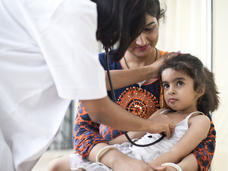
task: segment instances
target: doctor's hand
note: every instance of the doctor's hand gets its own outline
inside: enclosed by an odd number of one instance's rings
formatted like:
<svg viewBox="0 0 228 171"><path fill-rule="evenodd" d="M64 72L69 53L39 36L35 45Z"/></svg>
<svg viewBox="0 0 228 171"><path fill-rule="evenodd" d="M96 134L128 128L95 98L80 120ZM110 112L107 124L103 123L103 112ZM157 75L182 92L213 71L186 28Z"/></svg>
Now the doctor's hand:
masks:
<svg viewBox="0 0 228 171"><path fill-rule="evenodd" d="M153 113L149 118L150 121L152 122L151 125L153 131L149 132L152 133L164 133L168 139L169 138L173 135L175 129L175 125L172 120L171 121L169 117L168 119L168 116L163 113L167 111L167 109L159 109L159 110Z"/></svg>

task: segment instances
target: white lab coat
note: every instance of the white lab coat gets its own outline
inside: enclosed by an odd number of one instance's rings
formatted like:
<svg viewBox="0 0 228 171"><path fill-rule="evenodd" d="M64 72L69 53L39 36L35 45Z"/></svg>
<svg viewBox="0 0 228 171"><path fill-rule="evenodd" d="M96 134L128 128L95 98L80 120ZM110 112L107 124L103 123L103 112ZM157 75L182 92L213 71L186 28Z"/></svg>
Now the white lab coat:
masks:
<svg viewBox="0 0 228 171"><path fill-rule="evenodd" d="M106 96L105 78L105 73L98 60L98 45L95 36L97 16L96 11L96 5L89 0L4 0L0 0L0 106L0 166L1 170L8 171L14 170L19 171L27 171L31 170L35 163L51 143L60 125L69 104L72 99L94 99L101 98Z"/></svg>

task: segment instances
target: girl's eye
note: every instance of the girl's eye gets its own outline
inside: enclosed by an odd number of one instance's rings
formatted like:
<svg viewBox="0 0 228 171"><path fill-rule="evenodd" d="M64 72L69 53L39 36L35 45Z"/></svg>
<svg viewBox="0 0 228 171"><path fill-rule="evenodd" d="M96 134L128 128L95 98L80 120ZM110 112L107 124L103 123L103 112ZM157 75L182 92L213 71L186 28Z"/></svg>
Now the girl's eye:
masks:
<svg viewBox="0 0 228 171"><path fill-rule="evenodd" d="M163 83L163 87L164 89L168 89L169 88L169 84L165 83Z"/></svg>
<svg viewBox="0 0 228 171"><path fill-rule="evenodd" d="M181 86L185 84L184 83L183 81L178 81L177 84L177 86Z"/></svg>

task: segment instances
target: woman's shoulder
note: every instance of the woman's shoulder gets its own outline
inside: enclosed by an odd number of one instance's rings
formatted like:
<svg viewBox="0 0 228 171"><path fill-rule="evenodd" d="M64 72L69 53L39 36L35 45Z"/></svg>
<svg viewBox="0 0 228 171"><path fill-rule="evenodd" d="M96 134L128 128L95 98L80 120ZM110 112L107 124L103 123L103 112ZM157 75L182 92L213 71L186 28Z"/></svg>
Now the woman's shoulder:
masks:
<svg viewBox="0 0 228 171"><path fill-rule="evenodd" d="M167 51L159 50L159 52L160 56L164 55L170 52Z"/></svg>
<svg viewBox="0 0 228 171"><path fill-rule="evenodd" d="M109 55L108 56L109 66L111 70L118 69L122 69L122 67L119 61L113 61ZM105 70L107 70L106 61L106 54L107 53L103 52L99 54L99 60L102 66Z"/></svg>

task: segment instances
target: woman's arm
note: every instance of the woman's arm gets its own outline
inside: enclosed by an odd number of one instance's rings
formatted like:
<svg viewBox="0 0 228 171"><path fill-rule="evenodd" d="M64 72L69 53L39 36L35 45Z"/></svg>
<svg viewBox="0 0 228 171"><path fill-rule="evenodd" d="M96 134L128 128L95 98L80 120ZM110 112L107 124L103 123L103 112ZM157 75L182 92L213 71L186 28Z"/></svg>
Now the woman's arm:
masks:
<svg viewBox="0 0 228 171"><path fill-rule="evenodd" d="M196 115L198 116L191 117L189 120L189 128L185 135L181 138L181 139L169 152L165 153L159 157L155 160L150 163L152 167L159 166L166 162L170 162L177 163L185 156L192 152L193 149L196 148L199 143L204 139L205 139L208 133L210 126L210 121L208 117L204 115ZM199 130L199 126L200 124L200 128Z"/></svg>
<svg viewBox="0 0 228 171"><path fill-rule="evenodd" d="M134 159L130 157L129 157L118 150L116 149L111 149L105 153L104 154L100 159L100 162L111 168L115 171L128 171L126 170L133 171L154 171L149 165L143 161ZM108 145L107 144L99 143L101 144L97 144L90 153L89 158L90 161L95 161L96 156L99 150L104 147ZM162 168L164 169L160 171L164 171L165 168Z"/></svg>
<svg viewBox="0 0 228 171"><path fill-rule="evenodd" d="M148 65L150 66L146 66L139 68L127 70L111 70L110 73L112 81L113 87L115 89L121 88L133 84L146 80L157 77L157 72L155 72L156 68L152 65ZM107 72L106 70L106 86L108 91L111 89L110 86L108 79Z"/></svg>
<svg viewBox="0 0 228 171"><path fill-rule="evenodd" d="M92 122L88 114L88 113L80 102L79 102L77 111L77 115L75 121L73 133L74 143L74 148L75 152L76 152L82 156L82 158L86 159L88 156L93 147L97 144L102 143L107 143L107 142L99 133L99 124Z"/></svg>
<svg viewBox="0 0 228 171"><path fill-rule="evenodd" d="M99 150L104 147L108 146L107 142L99 133L99 124L97 124L91 121L87 112L80 102L79 104L77 116L75 121L74 138L75 151L81 155L84 159L87 159L94 162L96 161L96 156ZM111 168L116 171L130 170L133 171L153 171L153 169L146 163L129 157L118 150L116 149L111 149L105 153L101 158L100 162Z"/></svg>
<svg viewBox="0 0 228 171"><path fill-rule="evenodd" d="M123 70L111 70L110 73L112 81L113 87L115 89L121 88L126 86L140 82L145 80L156 79L157 77L158 71L161 66L164 62L166 60L169 58L171 58L178 55L180 53L174 52L170 52L172 53L167 53L161 56L153 63L149 65L142 67L133 69ZM108 79L107 72L106 73L106 84L107 90L110 90L110 87ZM101 63L104 68L106 68L105 65L104 59L102 59Z"/></svg>

